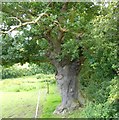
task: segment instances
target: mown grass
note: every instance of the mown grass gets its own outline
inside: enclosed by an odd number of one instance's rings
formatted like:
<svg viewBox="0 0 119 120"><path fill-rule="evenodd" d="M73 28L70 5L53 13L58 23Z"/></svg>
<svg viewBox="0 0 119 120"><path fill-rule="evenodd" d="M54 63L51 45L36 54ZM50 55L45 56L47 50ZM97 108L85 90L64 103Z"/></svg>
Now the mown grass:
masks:
<svg viewBox="0 0 119 120"><path fill-rule="evenodd" d="M35 115L35 111L37 100L37 92L16 92L18 93L14 92L5 92L7 93L3 93L2 98L2 118L33 118Z"/></svg>

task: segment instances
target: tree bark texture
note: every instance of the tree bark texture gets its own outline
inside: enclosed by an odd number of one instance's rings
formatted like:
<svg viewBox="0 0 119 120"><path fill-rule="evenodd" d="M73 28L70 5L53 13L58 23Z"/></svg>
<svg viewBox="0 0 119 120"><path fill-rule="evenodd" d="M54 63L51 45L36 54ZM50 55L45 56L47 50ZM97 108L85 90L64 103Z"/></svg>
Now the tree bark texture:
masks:
<svg viewBox="0 0 119 120"><path fill-rule="evenodd" d="M78 108L82 106L84 101L81 95L81 93L79 93L79 89L78 78L77 80L78 75L81 65L79 61L74 61L69 64L62 67L61 66L57 68L57 72L56 76L57 84L61 94L62 100L61 104L58 106L54 112L56 114L62 114L73 110Z"/></svg>

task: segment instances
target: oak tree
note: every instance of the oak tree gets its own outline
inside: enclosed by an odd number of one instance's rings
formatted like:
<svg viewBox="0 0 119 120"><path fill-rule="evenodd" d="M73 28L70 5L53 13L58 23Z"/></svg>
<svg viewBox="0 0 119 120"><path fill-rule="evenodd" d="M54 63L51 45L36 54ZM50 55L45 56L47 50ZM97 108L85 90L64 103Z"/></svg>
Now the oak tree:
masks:
<svg viewBox="0 0 119 120"><path fill-rule="evenodd" d="M55 113L60 114L58 113L63 113L78 108L83 105L83 99L80 92L77 76L81 69L81 65L82 65L85 59L82 53L83 49L80 43L83 39L83 35L84 35L86 30L85 26L89 23L89 21L99 14L98 10L98 6L92 2L87 2L78 3L72 2L73 3L66 2L62 3L48 2L50 3L34 2L25 2L9 3L2 3L2 14L3 18L1 26L1 31L3 35L2 46L3 46L2 63L4 65L10 65L16 63L34 62L34 63L38 64L41 62L48 62L55 66L56 70L56 78L57 84L60 90L62 101L60 105L56 108Z"/></svg>

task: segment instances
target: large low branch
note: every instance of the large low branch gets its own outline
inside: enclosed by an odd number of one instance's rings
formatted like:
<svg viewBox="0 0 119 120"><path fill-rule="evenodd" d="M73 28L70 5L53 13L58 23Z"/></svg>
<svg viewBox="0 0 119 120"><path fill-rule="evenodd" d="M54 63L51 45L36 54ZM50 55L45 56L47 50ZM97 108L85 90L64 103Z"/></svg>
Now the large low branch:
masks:
<svg viewBox="0 0 119 120"><path fill-rule="evenodd" d="M39 15L40 16L35 19L36 19L29 22L22 23L20 22L20 24L16 26L15 26L7 31L0 31L2 34L7 34L18 28L17 29L23 26L25 26L29 24L34 24L37 23L41 19L42 16L49 16L46 13L42 13ZM18 19L17 19L18 20ZM20 20L19 21L20 21Z"/></svg>

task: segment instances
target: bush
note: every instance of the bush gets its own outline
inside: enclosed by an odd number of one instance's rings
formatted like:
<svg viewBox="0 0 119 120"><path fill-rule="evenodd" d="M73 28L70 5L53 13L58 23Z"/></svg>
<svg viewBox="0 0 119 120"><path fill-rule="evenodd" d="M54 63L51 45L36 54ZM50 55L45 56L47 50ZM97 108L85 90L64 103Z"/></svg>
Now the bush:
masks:
<svg viewBox="0 0 119 120"><path fill-rule="evenodd" d="M93 117L94 118L118 118L119 116L118 111L119 108L117 107L119 103L119 90L118 86L119 82L118 73L119 66L118 65L118 38L117 21L117 17L118 17L113 10L113 9L117 9L113 5L117 3L113 3L111 7L109 4L107 13L98 16L87 25L87 32L84 37L81 43L83 48L86 50L83 53L86 59L85 63L83 65L80 75L80 79L82 91L84 92L86 97L90 102L87 103L85 108L84 109L81 113L81 117L85 117L89 118ZM112 18L115 17L115 19Z"/></svg>
<svg viewBox="0 0 119 120"><path fill-rule="evenodd" d="M102 104L95 104L91 102L90 102L85 106L87 107L80 112L80 117L82 118L86 117L84 118L118 118L119 116L119 112L118 114L119 107L117 110L119 100L118 102L116 101L113 103L106 102Z"/></svg>
<svg viewBox="0 0 119 120"><path fill-rule="evenodd" d="M2 71L2 79L11 78L15 78L25 76L35 75L40 73L51 74L49 73L54 73L54 69L50 64L42 63L40 65L32 64L27 64L29 63L26 64L22 66L18 64L16 64L10 67L7 67L7 68L3 66Z"/></svg>

